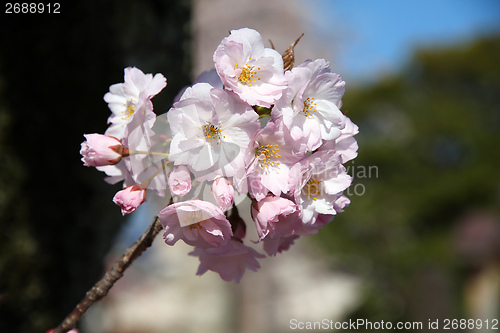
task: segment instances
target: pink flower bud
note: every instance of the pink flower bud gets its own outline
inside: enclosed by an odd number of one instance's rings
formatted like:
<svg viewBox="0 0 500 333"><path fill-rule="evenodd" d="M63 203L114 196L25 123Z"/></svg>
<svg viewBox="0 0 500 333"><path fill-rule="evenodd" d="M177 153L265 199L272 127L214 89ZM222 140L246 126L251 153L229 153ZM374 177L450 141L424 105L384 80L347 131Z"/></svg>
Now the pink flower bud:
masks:
<svg viewBox="0 0 500 333"><path fill-rule="evenodd" d="M81 144L80 154L83 156L81 160L84 162L84 166L98 166L113 165L119 162L124 154L125 149L120 141L115 137L98 134L85 134L86 141Z"/></svg>
<svg viewBox="0 0 500 333"><path fill-rule="evenodd" d="M138 185L134 185L126 187L122 190L117 192L113 198L113 202L121 207L122 216L123 215L129 214L133 212L145 201L146 197L146 191Z"/></svg>
<svg viewBox="0 0 500 333"><path fill-rule="evenodd" d="M175 195L182 196L186 195L191 189L191 175L189 169L183 165L178 165L180 166L175 166L169 175L168 180L168 185L171 193Z"/></svg>
<svg viewBox="0 0 500 333"><path fill-rule="evenodd" d="M222 177L218 177L213 183L211 188L216 202L223 211L229 209L232 205L234 201L234 190L233 186L229 183L227 179Z"/></svg>
<svg viewBox="0 0 500 333"><path fill-rule="evenodd" d="M257 229L258 234L261 240L267 237L272 238L290 236L302 224L298 216L298 206L291 201L285 198L269 195L260 201L254 201L252 204L252 209L251 213Z"/></svg>

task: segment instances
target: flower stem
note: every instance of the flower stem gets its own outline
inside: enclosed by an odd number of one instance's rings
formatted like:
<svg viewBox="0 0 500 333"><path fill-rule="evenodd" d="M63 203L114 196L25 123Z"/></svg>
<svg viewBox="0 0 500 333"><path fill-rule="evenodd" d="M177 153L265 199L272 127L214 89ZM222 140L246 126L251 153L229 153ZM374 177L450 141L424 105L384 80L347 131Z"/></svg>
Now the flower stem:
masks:
<svg viewBox="0 0 500 333"><path fill-rule="evenodd" d="M169 154L167 153L155 152L145 151L141 151L129 149L128 154L129 155L141 154L154 155L165 156L163 157L168 158Z"/></svg>
<svg viewBox="0 0 500 333"><path fill-rule="evenodd" d="M95 303L107 295L112 286L123 276L125 269L129 267L131 263L141 255L147 248L151 246L154 239L162 229L159 217L155 217L154 221L150 226L133 245L129 247L119 259L117 259L113 265L97 283L88 291L83 299L76 306L72 312L54 329L53 333L63 333L75 328L77 324L85 312Z"/></svg>
<svg viewBox="0 0 500 333"><path fill-rule="evenodd" d="M154 174L141 184L141 187L145 189L149 186L149 183L161 172L167 167L168 163L173 163L171 162L167 162L165 163L163 159L163 163L162 168L158 169Z"/></svg>

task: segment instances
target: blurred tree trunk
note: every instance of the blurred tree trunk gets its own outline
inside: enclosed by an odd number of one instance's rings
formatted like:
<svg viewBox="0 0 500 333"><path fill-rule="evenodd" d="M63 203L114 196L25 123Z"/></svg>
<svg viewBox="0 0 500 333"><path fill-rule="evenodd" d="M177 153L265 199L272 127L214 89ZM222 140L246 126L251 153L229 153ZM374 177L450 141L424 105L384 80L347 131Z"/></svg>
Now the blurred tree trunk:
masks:
<svg viewBox="0 0 500 333"><path fill-rule="evenodd" d="M102 98L111 84L123 82L123 67L135 66L147 73L163 73L168 79L167 89L154 99L155 111L159 114L167 111L173 98L180 88L189 83L191 35L190 31L191 1L108 1L80 1L70 5L62 4L59 14L4 15L0 23L2 31L0 58L0 332L42 332L58 324L103 273L103 260L118 230L125 220L110 199L120 187L106 184L102 173L83 166L78 152L85 133L103 133L110 112Z"/></svg>

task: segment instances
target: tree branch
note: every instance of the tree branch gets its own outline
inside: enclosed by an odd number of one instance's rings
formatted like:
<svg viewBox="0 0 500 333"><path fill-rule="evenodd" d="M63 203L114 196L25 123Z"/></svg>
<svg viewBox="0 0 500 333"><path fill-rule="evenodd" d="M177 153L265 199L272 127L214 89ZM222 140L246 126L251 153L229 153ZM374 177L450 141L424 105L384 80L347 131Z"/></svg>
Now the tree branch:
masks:
<svg viewBox="0 0 500 333"><path fill-rule="evenodd" d="M136 258L138 258L147 248L151 246L154 239L162 229L159 217L155 217L154 221L150 226L133 245L129 247L121 257L115 261L113 265L105 274L86 294L86 295L69 315L63 320L59 326L54 329L53 333L64 333L76 327L83 314L95 303L107 295L108 292L117 280L118 280L123 276L124 272Z"/></svg>

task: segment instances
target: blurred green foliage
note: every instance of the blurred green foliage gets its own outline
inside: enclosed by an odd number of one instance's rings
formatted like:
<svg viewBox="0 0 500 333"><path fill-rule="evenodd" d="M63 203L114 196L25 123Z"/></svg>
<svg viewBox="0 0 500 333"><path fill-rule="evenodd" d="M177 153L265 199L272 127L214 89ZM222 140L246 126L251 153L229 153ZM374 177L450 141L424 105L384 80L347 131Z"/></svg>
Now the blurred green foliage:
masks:
<svg viewBox="0 0 500 333"><path fill-rule="evenodd" d="M362 276L366 282L361 306L350 317L369 319L374 321L425 320L435 317L464 318L463 285L466 273L456 251L456 223L463 215L475 210L498 212L500 199L500 36L490 36L466 45L418 51L411 62L399 75L382 78L376 85L347 90L343 100L343 110L360 128L358 158L346 164L354 178L350 206L312 240L318 243L336 258L332 265Z"/></svg>

